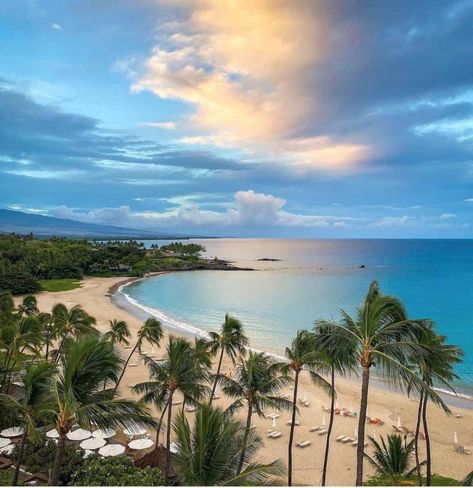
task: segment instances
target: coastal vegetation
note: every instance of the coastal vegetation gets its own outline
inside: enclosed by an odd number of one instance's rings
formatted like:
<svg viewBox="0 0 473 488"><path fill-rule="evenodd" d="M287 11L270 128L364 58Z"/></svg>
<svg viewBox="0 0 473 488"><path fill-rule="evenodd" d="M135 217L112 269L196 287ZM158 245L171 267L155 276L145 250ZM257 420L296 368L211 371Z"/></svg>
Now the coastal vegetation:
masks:
<svg viewBox="0 0 473 488"><path fill-rule="evenodd" d="M300 330L286 351L286 361L278 361L264 353L251 350L242 323L236 318L226 314L219 332L211 332L209 340L164 336L160 321L151 317L144 321L133 339L126 321L110 318L107 332L99 332L95 319L79 306L55 305L51 311L40 311L35 296L26 296L15 304L9 292L0 292L0 428L20 428L11 456L13 466L1 480L5 484L21 484L24 471L37 472L54 486L60 483L80 486L143 485L159 486L173 484L193 486L214 485L264 485L280 483L294 484L294 433L300 409L307 406L298 393L301 377L305 375L330 398L330 418L323 457L322 484L330 483L330 436L337 411L337 375L361 374L357 436L354 444L357 448L354 482L359 485L457 485L461 482L433 474L429 432L428 403L451 413L434 389L436 385L450 388L455 376L454 367L462 358L461 350L436 333L434 324L430 320L409 318L399 299L382 293L377 283L372 283L364 300L354 316L342 310L340 320L316 320L313 330ZM366 436L368 393L372 371L417 401L417 426L408 441L405 433L378 438ZM69 437L79 429L145 429L156 430L156 443L145 455L134 460L124 455L109 459L87 454ZM255 417L277 416L290 411L287 458L260 463L259 451L264 443L252 424ZM148 377L130 387L139 400L126 399L121 395L123 377L137 354L148 367ZM363 469L368 462L374 467L376 475L368 479ZM224 394L228 406L224 409L211 403ZM222 366L225 357L234 365L231 370ZM465 484L471 483L472 474L462 473ZM427 458L419 459L421 441ZM292 395L282 394L286 387L292 387ZM54 435L55 441L47 440L46 433ZM280 432L271 430L270 435L281 436ZM165 434L164 446L160 439L162 430Z"/></svg>
<svg viewBox="0 0 473 488"><path fill-rule="evenodd" d="M203 246L193 243L170 243L160 247L154 243L150 249L146 249L143 243L136 241L96 241L60 238L36 239L31 235L23 236L12 234L8 235L0 235L0 291L10 291L13 295L35 293L42 289L46 291L62 291L71 290L79 286L79 281L85 276L143 276L151 272L199 269L233 269L229 263L216 259L205 259L200 256L206 250Z"/></svg>

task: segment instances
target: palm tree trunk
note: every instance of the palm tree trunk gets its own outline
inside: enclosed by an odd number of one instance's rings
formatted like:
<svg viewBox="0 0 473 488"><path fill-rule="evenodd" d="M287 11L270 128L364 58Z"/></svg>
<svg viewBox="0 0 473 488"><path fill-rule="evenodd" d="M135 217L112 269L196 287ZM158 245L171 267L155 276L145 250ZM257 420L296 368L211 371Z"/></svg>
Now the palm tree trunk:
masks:
<svg viewBox="0 0 473 488"><path fill-rule="evenodd" d="M356 486L362 486L363 482L363 473L364 451L365 428L366 422L366 413L368 400L369 378L370 373L369 366L363 366L361 396L358 429L356 468Z"/></svg>
<svg viewBox="0 0 473 488"><path fill-rule="evenodd" d="M9 349L5 360L4 363L5 372L2 379L1 389L0 391L5 391L5 388L7 384L8 372L10 365L11 354L11 350Z"/></svg>
<svg viewBox="0 0 473 488"><path fill-rule="evenodd" d="M66 438L66 434L60 433L58 440L53 467L51 475L50 486L59 486L59 479L63 456Z"/></svg>
<svg viewBox="0 0 473 488"><path fill-rule="evenodd" d="M416 466L418 481L419 486L422 486L422 475L420 463L419 452L419 439L420 427L422 415L423 404L424 398L424 391L422 390L420 395L419 402L417 417L416 429L415 434L415 456Z"/></svg>
<svg viewBox="0 0 473 488"><path fill-rule="evenodd" d="M159 441L161 428L163 419L166 411L168 407L168 403L167 402L161 413L157 427L157 430L155 448L153 448L157 451L159 448Z"/></svg>
<svg viewBox="0 0 473 488"><path fill-rule="evenodd" d="M321 486L325 486L326 482L326 475L328 463L329 452L330 444L330 440L333 426L334 418L335 412L334 414L335 398L335 367L332 363L331 370L331 385L332 389L331 404L331 408L329 424L327 434L323 466L322 471L322 477Z"/></svg>
<svg viewBox="0 0 473 488"><path fill-rule="evenodd" d="M297 400L298 384L300 371L296 369L295 374L293 400L292 414L288 446L288 486L292 486L292 472L293 468L292 457L293 441L294 435L295 423L297 404Z"/></svg>
<svg viewBox="0 0 473 488"><path fill-rule="evenodd" d="M22 437L19 449L18 456L16 463L13 480L12 479L12 484L13 486L17 486L19 477L20 468L23 457L24 448L26 443L28 433L25 425L25 431Z"/></svg>
<svg viewBox="0 0 473 488"><path fill-rule="evenodd" d="M243 465L245 457L248 438L251 425L252 413L253 404L250 401L248 404L248 411L243 442L242 451L238 467L237 474L238 475L240 474L243 467Z"/></svg>
<svg viewBox="0 0 473 488"><path fill-rule="evenodd" d="M172 416L172 400L174 392L175 391L171 390L170 395L168 406L168 413L166 439L166 453L165 476L165 483L169 486L170 462L170 444Z"/></svg>
<svg viewBox="0 0 473 488"><path fill-rule="evenodd" d="M216 389L217 384L219 375L221 370L221 367L223 359L224 351L223 347L222 347L218 365L216 376L212 389L211 395L210 397L209 404L211 407L213 400Z"/></svg>
<svg viewBox="0 0 473 488"><path fill-rule="evenodd" d="M67 334L65 334L61 340L58 350L57 349L56 365L58 365L64 344L65 341L67 337Z"/></svg>
<svg viewBox="0 0 473 488"><path fill-rule="evenodd" d="M422 411L422 417L424 433L425 437L426 449L426 486L431 486L431 452L430 437L428 429L427 414L428 394L425 394L424 401Z"/></svg>
<svg viewBox="0 0 473 488"><path fill-rule="evenodd" d="M139 341L137 341L137 342L131 351L124 365L123 366L121 373L117 381L114 389L114 393L116 392L121 381L124 375L129 362L132 356L135 352L139 344Z"/></svg>

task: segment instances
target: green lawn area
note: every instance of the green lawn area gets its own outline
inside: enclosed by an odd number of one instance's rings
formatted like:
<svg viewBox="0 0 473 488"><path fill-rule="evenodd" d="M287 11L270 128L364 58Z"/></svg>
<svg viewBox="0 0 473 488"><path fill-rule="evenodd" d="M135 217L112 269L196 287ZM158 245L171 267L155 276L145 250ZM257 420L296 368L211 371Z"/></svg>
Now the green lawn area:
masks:
<svg viewBox="0 0 473 488"><path fill-rule="evenodd" d="M80 281L73 279L54 279L52 280L40 280L40 284L43 291L54 292L67 291L82 287Z"/></svg>

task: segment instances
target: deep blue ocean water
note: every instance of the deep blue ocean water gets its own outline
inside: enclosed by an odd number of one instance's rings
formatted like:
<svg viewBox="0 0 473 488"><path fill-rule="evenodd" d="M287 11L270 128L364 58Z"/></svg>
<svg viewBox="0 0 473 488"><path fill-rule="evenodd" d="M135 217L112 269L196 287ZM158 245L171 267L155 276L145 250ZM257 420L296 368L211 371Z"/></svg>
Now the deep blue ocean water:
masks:
<svg viewBox="0 0 473 488"><path fill-rule="evenodd" d="M473 389L473 240L300 240L266 239L217 239L213 240L195 240L206 247L208 255L233 261L236 265L258 268L258 271L201 271L174 273L138 282L122 290L136 303L158 315L168 326L205 331L218 327L226 312L235 315L243 322L253 347L282 355L298 328L312 328L314 320L321 318L338 318L341 307L351 314L362 300L372 279L378 281L383 292L400 296L411 318L433 318L439 332L448 336L449 342L461 346L465 352L464 363L456 368L461 377L458 389L472 395ZM277 262L257 261L262 258L273 258L282 260Z"/></svg>

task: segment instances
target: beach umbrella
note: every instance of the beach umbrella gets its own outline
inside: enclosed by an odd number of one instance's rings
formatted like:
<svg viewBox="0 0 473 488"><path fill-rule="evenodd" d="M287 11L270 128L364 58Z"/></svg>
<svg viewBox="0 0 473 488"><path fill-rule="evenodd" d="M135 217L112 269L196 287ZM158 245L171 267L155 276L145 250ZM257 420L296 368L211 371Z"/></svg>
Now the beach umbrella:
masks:
<svg viewBox="0 0 473 488"><path fill-rule="evenodd" d="M307 402L307 394L305 391L304 396L304 401L303 399L304 403Z"/></svg>
<svg viewBox="0 0 473 488"><path fill-rule="evenodd" d="M59 434L56 428L50 430L45 434L47 438L54 439L55 439L59 438Z"/></svg>
<svg viewBox="0 0 473 488"><path fill-rule="evenodd" d="M400 416L398 416L397 421L397 426L400 430L401 426L401 420Z"/></svg>
<svg viewBox="0 0 473 488"><path fill-rule="evenodd" d="M131 441L128 445L131 449L138 450L148 449L154 445L154 441L150 439L142 438L144 439L139 439Z"/></svg>
<svg viewBox="0 0 473 488"><path fill-rule="evenodd" d="M123 430L124 434L131 437L139 435L143 435L147 433L147 430L140 426L135 425L127 428Z"/></svg>
<svg viewBox="0 0 473 488"><path fill-rule="evenodd" d="M100 448L106 445L106 440L102 438L97 438L91 437L81 442L79 446L83 449L86 450L95 450Z"/></svg>
<svg viewBox="0 0 473 488"><path fill-rule="evenodd" d="M354 429L355 439L358 439L358 431L356 428Z"/></svg>
<svg viewBox="0 0 473 488"><path fill-rule="evenodd" d="M276 419L274 416L272 419L272 427L275 428L276 428Z"/></svg>
<svg viewBox="0 0 473 488"><path fill-rule="evenodd" d="M177 443L173 442L171 442L170 447L170 452L174 454L175 454L179 453L180 449L179 445Z"/></svg>
<svg viewBox="0 0 473 488"><path fill-rule="evenodd" d="M322 420L322 425L325 427L326 426L325 415L323 415Z"/></svg>
<svg viewBox="0 0 473 488"><path fill-rule="evenodd" d="M21 427L10 427L12 428L8 428L1 431L0 434L1 437L12 438L22 436L25 430Z"/></svg>
<svg viewBox="0 0 473 488"><path fill-rule="evenodd" d="M339 402L338 397L336 401L335 408L338 409L339 407Z"/></svg>
<svg viewBox="0 0 473 488"><path fill-rule="evenodd" d="M86 458L93 454L95 454L94 451L90 450L84 450L83 455L84 458Z"/></svg>
<svg viewBox="0 0 473 488"><path fill-rule="evenodd" d="M11 442L10 439L4 438L0 438L0 448L3 448L7 446L12 443Z"/></svg>
<svg viewBox="0 0 473 488"><path fill-rule="evenodd" d="M92 433L88 430L79 428L79 429L70 432L66 434L67 438L72 441L82 441L91 437Z"/></svg>
<svg viewBox="0 0 473 488"><path fill-rule="evenodd" d="M102 456L105 457L112 457L117 456L123 454L125 450L125 446L124 446L120 444L109 444L99 449L98 453Z"/></svg>
<svg viewBox="0 0 473 488"><path fill-rule="evenodd" d="M457 432L454 432L454 444L458 444L458 437Z"/></svg>
<svg viewBox="0 0 473 488"><path fill-rule="evenodd" d="M116 435L116 431L114 429L110 428L105 428L107 429L99 429L92 432L92 436L96 438L98 438L107 439Z"/></svg>
<svg viewBox="0 0 473 488"><path fill-rule="evenodd" d="M0 454L11 455L14 449L15 445L12 443L11 443L6 446L2 448L0 448Z"/></svg>

